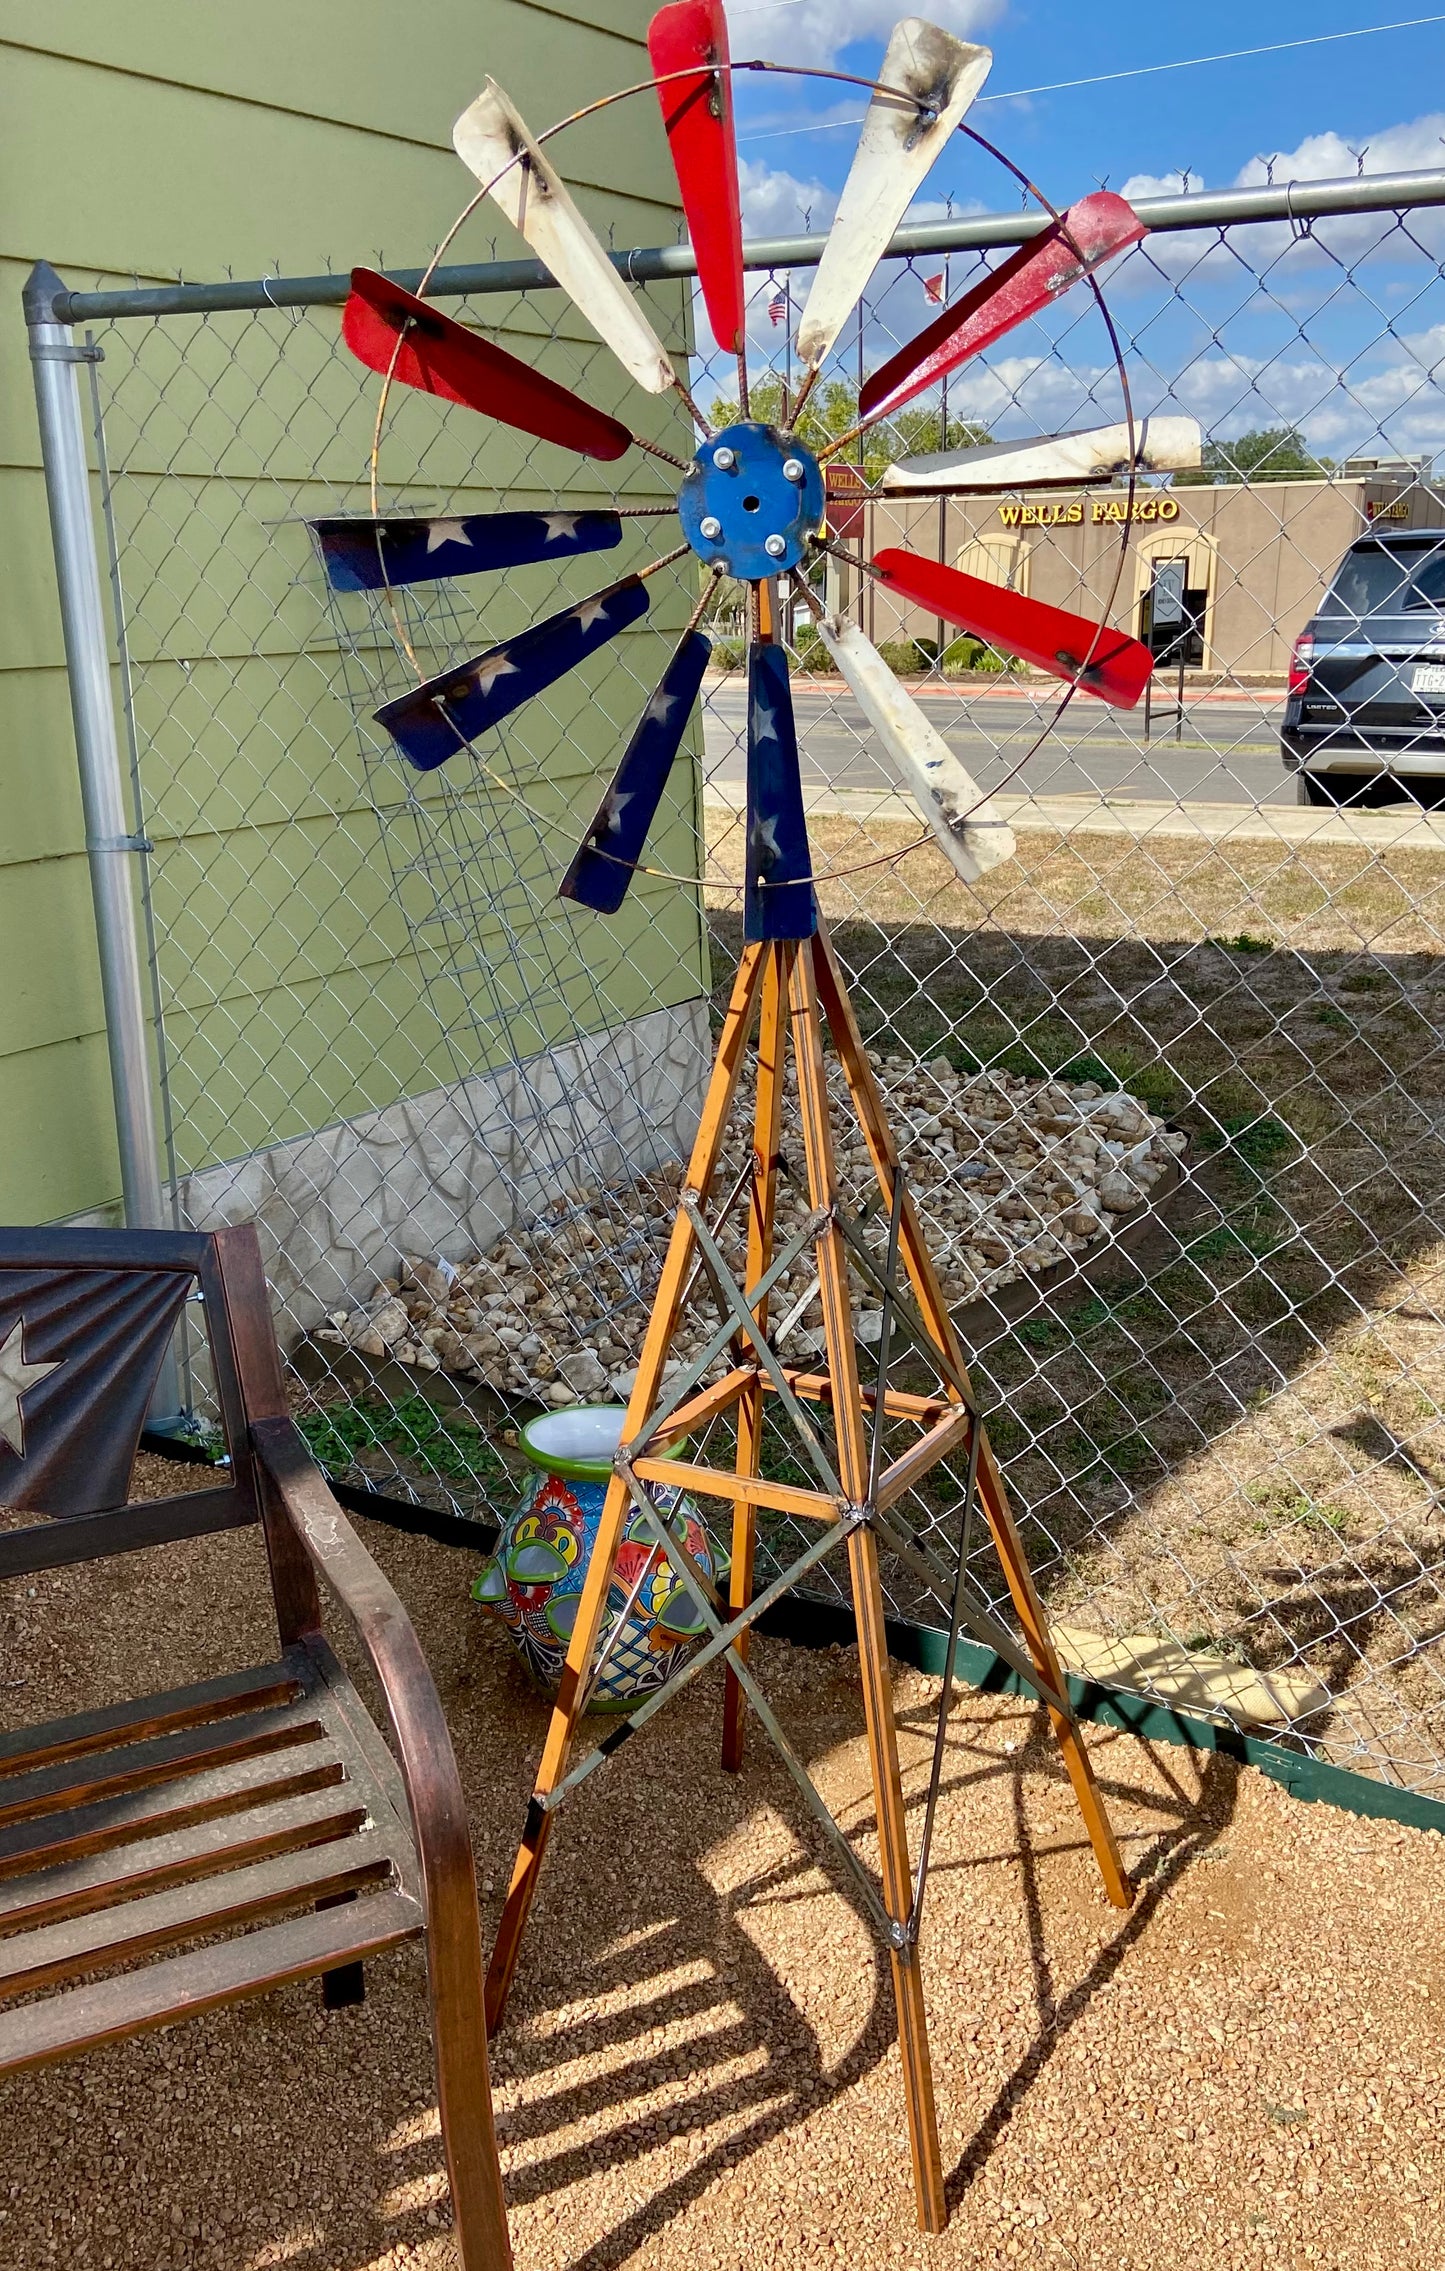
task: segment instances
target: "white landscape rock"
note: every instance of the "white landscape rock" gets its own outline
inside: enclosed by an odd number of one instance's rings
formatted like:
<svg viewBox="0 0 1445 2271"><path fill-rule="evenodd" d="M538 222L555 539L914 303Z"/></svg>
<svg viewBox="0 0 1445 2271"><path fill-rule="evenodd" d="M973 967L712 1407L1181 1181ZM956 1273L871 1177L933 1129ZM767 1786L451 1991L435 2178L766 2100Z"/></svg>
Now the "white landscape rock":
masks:
<svg viewBox="0 0 1445 2271"><path fill-rule="evenodd" d="M925 1064L870 1053L947 1299L954 1308L1088 1250L1126 1227L1187 1142L1138 1099L1085 1082L960 1072L942 1055ZM315 1339L476 1381L503 1396L558 1405L604 1398L626 1400L683 1173L675 1163L607 1189L584 1183L557 1199L533 1228L513 1228L472 1259L406 1255L357 1307L333 1310ZM770 1305L774 1332L792 1315L783 1353L801 1361L821 1350L821 1311L806 1254L779 1280ZM785 1091L776 1228L779 1247L801 1226L807 1211L800 1122L791 1074ZM830 1058L838 1168L847 1201L855 1209L876 1190L864 1141L848 1111L839 1066ZM698 1278L673 1345L674 1369L702 1350L720 1321L706 1279ZM751 1146L750 1072L742 1081L715 1188L715 1203L737 1180ZM880 1302L865 1291L856 1313L858 1338L875 1345L881 1332ZM744 1212L741 1203L720 1231L720 1242L740 1266ZM866 1232L879 1255L887 1232L879 1210ZM715 1377L730 1360L726 1350L711 1369Z"/></svg>

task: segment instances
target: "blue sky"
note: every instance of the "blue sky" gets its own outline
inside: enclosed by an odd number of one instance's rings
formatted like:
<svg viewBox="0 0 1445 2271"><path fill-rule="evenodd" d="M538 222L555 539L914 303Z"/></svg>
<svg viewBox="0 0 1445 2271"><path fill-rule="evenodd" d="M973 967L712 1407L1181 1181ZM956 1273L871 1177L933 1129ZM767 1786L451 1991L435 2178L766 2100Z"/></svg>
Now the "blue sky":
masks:
<svg viewBox="0 0 1445 2271"><path fill-rule="evenodd" d="M1329 0L1268 10L1231 0L1189 15L1117 0L1081 39L1078 8L1059 0L937 0L924 12L957 33L989 44L996 61L971 118L1062 205L1098 184L1136 195L1177 187L1186 167L1191 189L1267 178L1326 178L1368 172L1445 166L1445 23L1068 90L1015 96L1011 90L1379 23L1413 12L1384 0ZM1140 409L1187 408L1221 436L1277 422L1300 424L1316 448L1334 455L1445 449L1445 296L1436 265L1445 249L1445 213L1422 217L1418 247L1382 221L1322 223L1317 242L1293 245L1285 228L1252 230L1238 240L1268 288L1203 239L1154 239L1149 264L1136 254L1113 273L1110 294L1126 326ZM749 236L825 227L851 157L864 95L823 81L748 78L735 81ZM1094 422L1119 414L1097 319L1071 303L1049 329L1017 334L959 382L954 402L1003 433ZM876 74L897 0L728 0L733 54ZM918 211L1008 209L1018 196L996 166L960 138L929 180ZM869 362L926 318L921 282L894 281L864 340ZM779 348L760 303L751 330L760 357Z"/></svg>
<svg viewBox="0 0 1445 2271"><path fill-rule="evenodd" d="M1268 9L1222 0L1208 11L1168 11L1120 0L1096 15L1093 37L1080 39L1080 9L1064 0L935 0L930 18L991 46L996 60L974 120L1027 166L1056 200L1078 195L1104 173L1115 188L1133 176L1170 177L1186 166L1211 186L1233 181L1260 154L1297 152L1321 134L1367 150L1368 170L1401 161L1405 141L1416 166L1445 160L1441 88L1445 72L1445 23L1068 91L999 100L1009 90L1388 21L1416 12L1385 0L1336 0ZM896 7L886 0L729 0L733 57L754 56L866 73L876 70ZM855 118L862 105L849 91L813 82L742 81L738 84L739 129L744 157L836 188L845 174L853 132L779 132L832 113ZM940 167L931 188L996 203L985 166L961 147L951 172Z"/></svg>

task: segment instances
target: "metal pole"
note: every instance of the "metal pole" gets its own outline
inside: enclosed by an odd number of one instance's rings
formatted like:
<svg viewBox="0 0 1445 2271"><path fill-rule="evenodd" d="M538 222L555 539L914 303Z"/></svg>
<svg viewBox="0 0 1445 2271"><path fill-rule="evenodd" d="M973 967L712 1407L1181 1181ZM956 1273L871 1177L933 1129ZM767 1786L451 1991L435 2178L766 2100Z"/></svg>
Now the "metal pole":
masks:
<svg viewBox="0 0 1445 2271"><path fill-rule="evenodd" d="M96 350L76 346L70 327L53 320L54 298L64 284L50 265L40 262L27 280L24 297L51 527L97 936L103 1006L113 1094L124 1218L128 1227L166 1228L131 877L140 842L128 829L79 382L79 364L92 359ZM174 1365L170 1359L158 1385L153 1417L174 1415L178 1402Z"/></svg>
<svg viewBox="0 0 1445 2271"><path fill-rule="evenodd" d="M1445 204L1445 169L1434 168L1322 181L1306 181L1133 200L1135 212L1153 233L1401 210ZM348 296L349 278L345 272L320 276L139 287L90 293L63 292L58 311L69 322L316 306L340 306ZM896 232L881 258L903 258L966 250L1014 248L1029 242L1051 224L1047 212L1009 211L905 225ZM533 291L557 287L543 262L516 260L436 270L428 289L435 298ZM689 244L612 252L609 260L628 281L639 284L697 275L697 260ZM817 266L827 237L825 233L744 242L744 267L752 272ZM416 289L424 270L387 271L406 288Z"/></svg>

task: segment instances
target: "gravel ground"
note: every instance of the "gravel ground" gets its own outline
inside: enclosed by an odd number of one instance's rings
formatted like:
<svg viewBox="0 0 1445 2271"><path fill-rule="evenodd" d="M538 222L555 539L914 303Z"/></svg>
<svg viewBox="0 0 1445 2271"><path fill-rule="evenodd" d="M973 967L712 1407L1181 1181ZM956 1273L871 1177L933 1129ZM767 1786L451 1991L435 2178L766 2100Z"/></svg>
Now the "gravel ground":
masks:
<svg viewBox="0 0 1445 2271"><path fill-rule="evenodd" d="M923 1067L898 1054L872 1055L947 1297L956 1308L1057 1263L1103 1250L1187 1142L1131 1096L1092 1081L963 1074L942 1054ZM428 1372L446 1370L505 1395L561 1406L608 1394L624 1399L630 1391L684 1170L680 1163L610 1191L585 1184L558 1199L547 1224L507 1234L479 1259L442 1264L422 1256L403 1258L398 1276L381 1279L359 1306L333 1311L314 1339ZM778 1191L776 1246L787 1243L809 1215L795 1069L790 1059L785 1073L781 1150L795 1166ZM874 1177L837 1060L829 1058L839 1173L855 1207L874 1191ZM751 1153L752 1063L741 1079L715 1186L716 1203L734 1191ZM678 1365L704 1347L718 1320L705 1286L695 1295L672 1347ZM815 1275L810 1255L781 1278L780 1313L799 1301ZM821 1303L815 1299L798 1317L797 1348L821 1350ZM881 1304L869 1297L860 1303L860 1338L878 1337ZM731 1245L741 1256L745 1206L733 1208Z"/></svg>
<svg viewBox="0 0 1445 2271"><path fill-rule="evenodd" d="M1039 1715L1016 1702L965 1698L954 1715L923 1946L953 2225L933 2241L915 2232L886 1972L858 1915L818 1866L812 1832L760 1738L740 1779L717 1769L718 1689L704 1680L561 1817L511 2013L494 2059L508 2191L521 2271L601 2271L612 2265L1041 2265L1070 2271L1154 2271L1187 2248L1206 2266L1435 2264L1442 2203L1440 2010L1445 1991L1445 1844L1437 1837L1294 1802L1255 1771L1098 1731L1089 1741L1142 1895L1127 1919L1107 1908ZM418 1952L373 1965L367 2006L324 2017L306 1988L0 2086L9 2149L0 2182L0 2261L31 2271L59 2263L96 2271L445 2270L452 2265ZM9 1722L25 1722L263 1657L271 1649L259 1539L236 1533L0 1591L0 1674ZM465 1601L468 1570L456 1552L365 1524L366 1539L408 1600L439 1680L471 1802L487 1932L491 1933L546 1715L501 1635ZM851 1836L869 1853L873 1827L853 1654L758 1643L758 1668ZM905 1772L915 1809L925 1780L932 1680L899 1674ZM143 1460L148 1493L184 1481Z"/></svg>

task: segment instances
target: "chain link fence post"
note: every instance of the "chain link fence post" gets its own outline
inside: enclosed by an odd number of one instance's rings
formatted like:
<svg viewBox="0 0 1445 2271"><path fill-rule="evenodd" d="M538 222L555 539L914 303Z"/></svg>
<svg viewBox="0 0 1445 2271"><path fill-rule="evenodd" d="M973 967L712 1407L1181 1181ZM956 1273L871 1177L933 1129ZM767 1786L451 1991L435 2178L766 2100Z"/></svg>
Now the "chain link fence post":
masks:
<svg viewBox="0 0 1445 2271"><path fill-rule="evenodd" d="M97 358L99 349L76 345L71 327L54 320L54 300L64 281L43 261L30 272L24 298L80 782L116 1127L124 1220L127 1227L169 1228L154 1115L143 992L130 867L143 842L128 825L113 700L79 378L81 364ZM170 1356L157 1382L152 1422L162 1428L179 1418L178 1373Z"/></svg>

